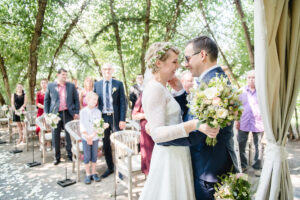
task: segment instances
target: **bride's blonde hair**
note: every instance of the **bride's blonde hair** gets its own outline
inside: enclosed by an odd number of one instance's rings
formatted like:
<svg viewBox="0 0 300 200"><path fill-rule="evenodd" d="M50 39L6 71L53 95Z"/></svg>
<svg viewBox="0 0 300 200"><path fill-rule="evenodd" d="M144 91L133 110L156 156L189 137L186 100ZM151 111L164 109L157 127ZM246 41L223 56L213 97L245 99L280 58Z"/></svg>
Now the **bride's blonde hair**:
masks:
<svg viewBox="0 0 300 200"><path fill-rule="evenodd" d="M179 49L170 43L168 42L156 42L151 45L147 51L146 55L145 56L146 67L152 70L152 73L154 73L158 72L159 68L156 66L156 62L157 60L164 61L169 57L171 51L178 55L180 53Z"/></svg>

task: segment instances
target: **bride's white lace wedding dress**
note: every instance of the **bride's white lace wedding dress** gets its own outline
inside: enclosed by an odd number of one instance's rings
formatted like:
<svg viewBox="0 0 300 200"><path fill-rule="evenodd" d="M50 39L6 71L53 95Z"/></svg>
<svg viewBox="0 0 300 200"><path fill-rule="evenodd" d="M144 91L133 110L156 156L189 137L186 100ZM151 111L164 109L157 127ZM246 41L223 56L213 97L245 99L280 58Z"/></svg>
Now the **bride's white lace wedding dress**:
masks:
<svg viewBox="0 0 300 200"><path fill-rule="evenodd" d="M171 146L162 146L155 144L152 155L149 174L142 192L140 199L143 200L191 200L195 199L191 160L189 147ZM179 105L168 90L161 83L151 79L144 90L142 103L143 107L151 134L151 136L156 143L165 142L175 139L188 136L183 126L181 115L181 110Z"/></svg>

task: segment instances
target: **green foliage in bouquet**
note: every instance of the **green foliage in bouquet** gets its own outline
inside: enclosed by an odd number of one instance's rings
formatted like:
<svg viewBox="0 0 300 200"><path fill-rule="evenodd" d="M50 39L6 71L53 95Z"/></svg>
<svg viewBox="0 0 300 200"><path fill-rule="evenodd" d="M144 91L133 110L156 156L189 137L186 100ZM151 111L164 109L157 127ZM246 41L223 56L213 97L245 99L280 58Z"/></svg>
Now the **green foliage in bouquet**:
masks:
<svg viewBox="0 0 300 200"><path fill-rule="evenodd" d="M198 87L191 90L191 94L189 96L189 105L191 113L203 123L206 123L210 126L216 128L224 128L230 125L235 120L239 120L242 114L242 104L239 99L239 95L242 93L238 89L228 84L229 82L228 78L223 76L212 78L208 84L202 83ZM217 142L216 138L211 138L207 137L206 140L207 145L214 146Z"/></svg>
<svg viewBox="0 0 300 200"><path fill-rule="evenodd" d="M96 131L99 138L102 138L104 134L104 129L105 131L104 126L104 121L101 117L101 119L95 119L93 122L93 126L95 131Z"/></svg>
<svg viewBox="0 0 300 200"><path fill-rule="evenodd" d="M223 199L244 200L251 200L252 193L250 189L251 189L251 185L248 180L248 176L245 174L236 174L228 173L228 175L224 175L220 177L221 181L221 183L219 183L215 184L215 191L216 191L214 195L215 199Z"/></svg>

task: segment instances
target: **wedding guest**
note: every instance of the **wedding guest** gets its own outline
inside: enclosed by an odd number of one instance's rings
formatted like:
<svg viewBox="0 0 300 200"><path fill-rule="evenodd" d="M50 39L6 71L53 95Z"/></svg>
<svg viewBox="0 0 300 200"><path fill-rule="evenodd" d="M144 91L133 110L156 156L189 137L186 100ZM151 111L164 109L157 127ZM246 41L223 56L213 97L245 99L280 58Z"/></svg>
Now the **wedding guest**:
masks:
<svg viewBox="0 0 300 200"><path fill-rule="evenodd" d="M258 101L255 84L255 74L254 70L247 72L247 81L248 85L243 88L243 92L240 96L240 100L242 101L243 107L243 112L240 121L236 121L236 127L238 130L238 134L237 138L239 143L239 147L240 155L242 170L246 171L248 165L247 161L246 150L246 146L248 139L249 132L252 132L254 145L255 147L255 152L254 163L252 166L255 170L255 175L258 176L260 175L261 163L261 156L260 152L261 144L261 140L264 130L262 119L259 107Z"/></svg>
<svg viewBox="0 0 300 200"><path fill-rule="evenodd" d="M183 86L184 90L188 93L190 93L190 89L193 88L194 82L194 80L191 72L187 70L183 72L182 72L180 76L180 80Z"/></svg>
<svg viewBox="0 0 300 200"><path fill-rule="evenodd" d="M65 124L70 121L74 119L79 119L79 99L77 91L74 84L66 81L67 79L67 71L64 69L59 69L57 73L57 82L49 83L45 94L44 105L44 113L57 113L61 120L58 123L56 128L52 130L52 138L53 144L55 148L55 156L54 165L59 165L61 156L60 147L60 138L61 130L65 128ZM65 130L66 135L65 136L66 144L66 148L69 160L72 161L72 152L71 150L72 146L70 137L69 133Z"/></svg>
<svg viewBox="0 0 300 200"><path fill-rule="evenodd" d="M111 78L114 70L112 65L107 63L103 65L101 69L103 76L103 80L99 81L95 83L94 90L99 96L98 103L98 109L102 112L102 116L105 122L109 124L109 128L105 129L103 141L103 148L108 169L102 174L101 178L105 178L114 172L114 166L111 147L110 136L111 132L118 131L124 129L126 125L125 119L126 115L126 104L124 88L122 82Z"/></svg>
<svg viewBox="0 0 300 200"><path fill-rule="evenodd" d="M145 118L144 109L143 111L142 104L142 92L135 104L132 114L132 115L133 120L139 120L140 122L141 132L140 141L141 161L141 168L142 172L146 175L148 175L150 167L150 164L152 153L154 146L154 142L149 134L147 134L145 127L146 123L147 125L147 121Z"/></svg>
<svg viewBox="0 0 300 200"><path fill-rule="evenodd" d="M22 84L18 83L16 86L16 92L12 95L11 100L12 107L13 111L13 121L17 123L18 131L19 135L19 139L17 143L17 144L26 143L25 136L23 133L25 130L25 128L24 119L21 119L21 117L18 113L18 111L25 111L26 106L27 102L27 97L24 91Z"/></svg>
<svg viewBox="0 0 300 200"><path fill-rule="evenodd" d="M93 92L94 86L94 82L93 78L88 76L88 77L85 78L84 82L84 86L82 90L80 91L79 96L80 105L80 109L82 109L87 106L86 97L87 93L91 92L92 90Z"/></svg>
<svg viewBox="0 0 300 200"><path fill-rule="evenodd" d="M42 79L40 83L41 90L37 92L36 97L36 105L38 109L37 112L37 117L39 117L43 115L44 111L44 101L45 93L47 89L48 81L47 79ZM40 128L37 124L36 126L36 133L37 133L39 137L39 142L40 140ZM51 144L52 143L48 142L45 144L47 145L47 149L45 150L50 151L51 149Z"/></svg>
<svg viewBox="0 0 300 200"><path fill-rule="evenodd" d="M98 146L99 138L96 131L93 126L93 121L98 119L99 121L101 118L101 111L97 108L98 96L97 94L91 91L86 94L86 100L87 106L80 111L80 131L82 135L82 141L84 157L85 170L86 170L85 184L90 184L92 179L93 180L97 182L101 180L98 176L97 172L96 171L96 166L98 150ZM90 164L91 165L92 173L90 170Z"/></svg>
<svg viewBox="0 0 300 200"><path fill-rule="evenodd" d="M130 96L129 98L131 102L131 108L133 111L136 102L138 98L143 90L143 85L142 87L143 81L143 75L140 74L136 76L136 84L133 85L130 89Z"/></svg>

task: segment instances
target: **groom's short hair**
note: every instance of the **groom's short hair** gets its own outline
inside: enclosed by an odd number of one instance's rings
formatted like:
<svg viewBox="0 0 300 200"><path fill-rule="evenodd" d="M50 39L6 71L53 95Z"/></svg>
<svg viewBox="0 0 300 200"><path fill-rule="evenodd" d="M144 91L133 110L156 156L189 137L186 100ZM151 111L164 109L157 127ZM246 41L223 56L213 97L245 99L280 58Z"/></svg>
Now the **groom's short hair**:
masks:
<svg viewBox="0 0 300 200"><path fill-rule="evenodd" d="M217 60L218 56L218 48L215 42L210 38L206 36L201 36L196 38L195 38L189 41L188 41L187 45L191 43L193 44L193 48L195 52L202 51L200 50L205 50L208 54L210 59L212 62Z"/></svg>

